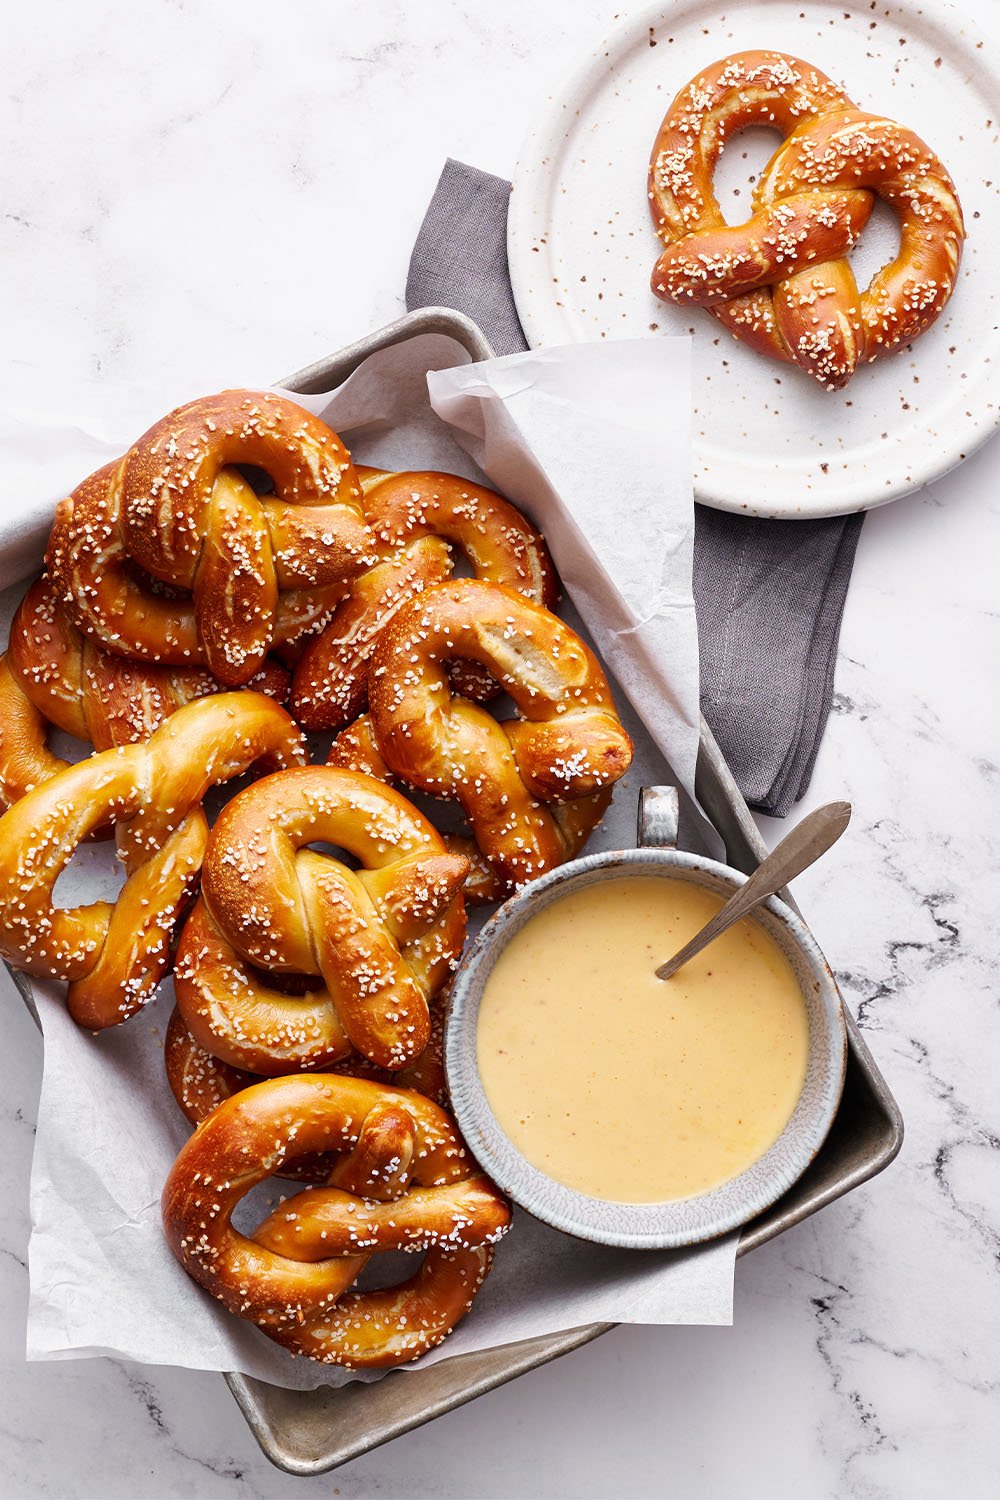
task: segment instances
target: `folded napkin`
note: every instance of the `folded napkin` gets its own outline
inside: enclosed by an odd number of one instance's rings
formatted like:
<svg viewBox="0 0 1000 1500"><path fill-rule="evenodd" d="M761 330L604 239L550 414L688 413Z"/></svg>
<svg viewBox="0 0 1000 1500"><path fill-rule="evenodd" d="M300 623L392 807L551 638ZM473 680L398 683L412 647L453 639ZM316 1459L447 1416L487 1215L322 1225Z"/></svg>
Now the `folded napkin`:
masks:
<svg viewBox="0 0 1000 1500"><path fill-rule="evenodd" d="M787 522L749 518L696 506L693 586L698 618L702 709L747 801L770 814L784 816L807 789L830 708L840 625L863 515ZM406 288L406 307L448 306L467 314L481 327L498 355L527 349L511 290L506 245L509 182L450 159L444 168L413 249Z"/></svg>

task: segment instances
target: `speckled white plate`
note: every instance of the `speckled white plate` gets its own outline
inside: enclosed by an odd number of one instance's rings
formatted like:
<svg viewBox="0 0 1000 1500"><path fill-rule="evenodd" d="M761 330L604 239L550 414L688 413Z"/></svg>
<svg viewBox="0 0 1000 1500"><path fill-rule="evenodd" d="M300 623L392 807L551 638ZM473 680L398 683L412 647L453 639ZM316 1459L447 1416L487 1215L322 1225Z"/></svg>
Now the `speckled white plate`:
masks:
<svg viewBox="0 0 1000 1500"><path fill-rule="evenodd" d="M941 0L673 0L621 19L612 35L549 98L518 163L509 224L510 267L518 310L531 345L693 331L695 355L695 491L700 501L727 510L785 519L836 514L886 503L947 472L990 435L1000 417L1000 49L996 31ZM646 199L646 165L658 126L675 92L711 60L747 48L774 48L800 56L832 75L861 107L885 114L916 130L938 151L957 183L969 233L956 293L931 331L892 357L861 369L843 392L825 392L806 377L740 347L707 313L664 305L649 292L649 276L659 250ZM717 181L722 204L733 223L745 217L752 176L772 154L777 137L759 129L735 138L724 155ZM895 219L879 203L853 259L861 284L895 252Z"/></svg>

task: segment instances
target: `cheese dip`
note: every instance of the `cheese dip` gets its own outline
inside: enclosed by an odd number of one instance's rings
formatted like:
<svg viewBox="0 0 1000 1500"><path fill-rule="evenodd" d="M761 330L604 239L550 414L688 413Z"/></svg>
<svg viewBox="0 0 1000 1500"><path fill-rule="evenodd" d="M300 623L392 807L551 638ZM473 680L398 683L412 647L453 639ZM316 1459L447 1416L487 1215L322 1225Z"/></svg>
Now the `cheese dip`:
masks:
<svg viewBox="0 0 1000 1500"><path fill-rule="evenodd" d="M505 947L487 980L478 1015L477 1062L487 1098L502 1131L534 1166L559 1182L594 1197L637 1204L697 1195L737 1175L766 1152L782 1132L801 1093L807 1064L808 1022L799 983L778 945L752 917L740 921L665 982L653 973L719 910L724 899L687 880L645 876L607 878L558 898L526 922Z"/></svg>

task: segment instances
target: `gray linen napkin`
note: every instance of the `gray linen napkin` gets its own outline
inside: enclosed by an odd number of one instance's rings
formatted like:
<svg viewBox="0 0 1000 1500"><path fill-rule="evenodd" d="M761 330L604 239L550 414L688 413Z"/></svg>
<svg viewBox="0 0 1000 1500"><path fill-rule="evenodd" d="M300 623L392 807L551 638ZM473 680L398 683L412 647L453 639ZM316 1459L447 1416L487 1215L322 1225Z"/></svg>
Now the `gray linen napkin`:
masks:
<svg viewBox="0 0 1000 1500"><path fill-rule="evenodd" d="M698 507L696 511L693 582L699 632L702 707L743 794L752 805L783 817L807 789L831 705L834 669L840 626L863 514L810 521L768 522ZM448 306L467 314L481 327L499 356L527 349L514 301L508 271L506 236L510 183L451 159L444 168L413 249L406 288L406 307Z"/></svg>

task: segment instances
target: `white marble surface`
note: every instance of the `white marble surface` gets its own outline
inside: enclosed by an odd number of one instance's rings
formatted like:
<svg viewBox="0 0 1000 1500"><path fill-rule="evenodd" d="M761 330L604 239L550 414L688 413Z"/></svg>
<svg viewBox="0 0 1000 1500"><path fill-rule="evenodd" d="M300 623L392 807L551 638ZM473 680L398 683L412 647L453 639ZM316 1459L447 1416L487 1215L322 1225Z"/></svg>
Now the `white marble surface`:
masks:
<svg viewBox="0 0 1000 1500"><path fill-rule="evenodd" d="M0 1061L0 1496L603 1496L888 1497L993 1495L999 1459L1000 1116L995 1080L1000 1030L995 988L998 827L998 448L995 444L928 493L868 518L847 608L833 714L808 803L849 795L857 817L845 850L800 883L800 895L907 1118L902 1157L886 1175L740 1263L733 1330L621 1330L330 1476L296 1481L263 1460L220 1377L101 1361L24 1366L28 1167L41 1064L38 1036L5 979L7 1025ZM34 392L58 377L72 391L141 381L167 400L230 383L267 382L400 313L409 245L447 153L509 175L524 118L545 82L622 8L609 0L350 4L338 1L78 5L38 1L5 11L0 301L8 380Z"/></svg>

